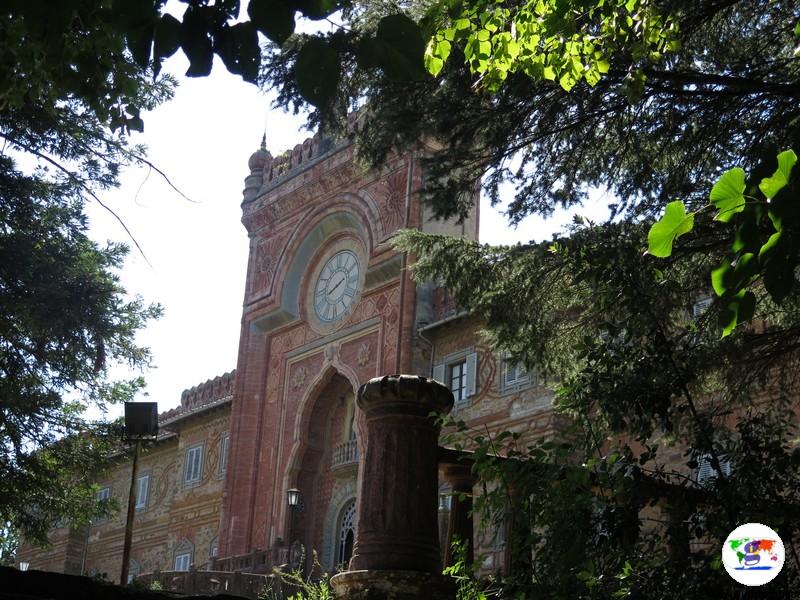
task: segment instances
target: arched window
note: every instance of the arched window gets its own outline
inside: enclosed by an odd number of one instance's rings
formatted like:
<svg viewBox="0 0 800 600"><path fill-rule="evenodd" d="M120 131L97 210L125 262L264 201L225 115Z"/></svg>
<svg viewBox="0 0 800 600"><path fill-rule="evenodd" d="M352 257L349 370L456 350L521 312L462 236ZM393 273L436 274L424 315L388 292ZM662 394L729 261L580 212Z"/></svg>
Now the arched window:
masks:
<svg viewBox="0 0 800 600"><path fill-rule="evenodd" d="M337 542L336 564L340 566L346 567L352 557L356 526L356 502L354 498L344 506L340 514Z"/></svg>
<svg viewBox="0 0 800 600"><path fill-rule="evenodd" d="M176 571L188 571L193 562L194 546L188 539L184 538L174 549L174 556L173 569Z"/></svg>

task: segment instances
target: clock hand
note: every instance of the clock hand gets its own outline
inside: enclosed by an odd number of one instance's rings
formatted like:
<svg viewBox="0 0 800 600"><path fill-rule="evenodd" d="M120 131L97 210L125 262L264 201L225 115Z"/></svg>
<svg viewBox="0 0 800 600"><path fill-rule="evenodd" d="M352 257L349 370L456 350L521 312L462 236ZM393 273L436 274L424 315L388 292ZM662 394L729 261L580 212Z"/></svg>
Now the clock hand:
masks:
<svg viewBox="0 0 800 600"><path fill-rule="evenodd" d="M328 294L329 295L335 291L335 290L346 280L342 279L327 292Z"/></svg>

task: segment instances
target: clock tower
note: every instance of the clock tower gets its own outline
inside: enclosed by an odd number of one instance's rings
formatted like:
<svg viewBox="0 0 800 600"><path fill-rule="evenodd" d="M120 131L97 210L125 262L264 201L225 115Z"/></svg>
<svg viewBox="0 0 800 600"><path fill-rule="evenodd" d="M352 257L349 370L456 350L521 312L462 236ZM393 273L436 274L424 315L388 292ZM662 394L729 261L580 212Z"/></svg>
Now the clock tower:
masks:
<svg viewBox="0 0 800 600"><path fill-rule="evenodd" d="M427 311L424 293L420 293L408 274L409 257L393 249L390 236L400 228L414 228L477 237L477 213L461 224L432 222L417 195L422 179L421 160L413 153L393 155L379 170L365 172L354 159L354 148L348 141L336 142L317 135L276 158L263 147L251 156L244 192L242 221L248 232L250 247L231 423L230 451L220 532L220 558L244 555L260 550L281 554L292 561L299 545L318 551L323 568L330 569L349 560L358 506L356 484L365 436L353 395L361 384L378 375L396 373L428 374L428 361L416 341L416 332ZM286 501L288 489L299 489L302 502L291 510Z"/></svg>

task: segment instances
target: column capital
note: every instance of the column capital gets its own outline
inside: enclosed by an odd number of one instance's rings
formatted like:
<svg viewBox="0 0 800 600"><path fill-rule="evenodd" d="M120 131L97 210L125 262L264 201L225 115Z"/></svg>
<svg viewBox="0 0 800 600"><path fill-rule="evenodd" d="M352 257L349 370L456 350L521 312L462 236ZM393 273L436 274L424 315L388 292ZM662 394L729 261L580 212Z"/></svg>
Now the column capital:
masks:
<svg viewBox="0 0 800 600"><path fill-rule="evenodd" d="M373 378L359 388L357 396L357 405L364 411L367 418L379 414L417 414L425 416L432 411L448 413L452 408L454 401L452 393L447 387L436 381L422 376L408 375L388 375L381 377Z"/></svg>

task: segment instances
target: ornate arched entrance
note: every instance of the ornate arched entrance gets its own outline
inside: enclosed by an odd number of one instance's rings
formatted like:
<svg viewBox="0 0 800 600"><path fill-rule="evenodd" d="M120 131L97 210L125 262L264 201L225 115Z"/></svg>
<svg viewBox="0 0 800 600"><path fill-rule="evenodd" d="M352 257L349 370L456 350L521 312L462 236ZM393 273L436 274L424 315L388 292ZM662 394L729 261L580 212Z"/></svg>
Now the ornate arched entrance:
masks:
<svg viewBox="0 0 800 600"><path fill-rule="evenodd" d="M334 494L341 485L343 477L355 479L357 473L356 464L358 455L352 433L353 405L353 386L347 378L334 371L320 384L307 406L300 431L305 437L298 453L289 486L301 491L302 503L297 509L289 511L287 527L289 544L298 540L306 549L306 566L311 567L312 549L321 553L325 542L325 531L331 527L326 521L329 517ZM338 565L340 557L352 552L353 534L348 547L346 534L341 554L337 548L335 556ZM342 523L341 518L346 517L355 526L355 506L351 515L346 515L340 511L335 516L337 523ZM344 471L342 463L349 460L352 464L352 469ZM353 445L353 451L347 454L348 444Z"/></svg>

